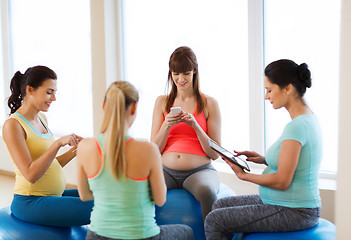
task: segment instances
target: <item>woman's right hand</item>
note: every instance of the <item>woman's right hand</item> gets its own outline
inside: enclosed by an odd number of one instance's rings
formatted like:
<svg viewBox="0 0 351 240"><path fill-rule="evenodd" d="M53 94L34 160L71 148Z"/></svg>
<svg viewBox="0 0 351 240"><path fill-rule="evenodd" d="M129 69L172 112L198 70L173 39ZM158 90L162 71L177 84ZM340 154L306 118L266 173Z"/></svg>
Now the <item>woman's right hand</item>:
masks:
<svg viewBox="0 0 351 240"><path fill-rule="evenodd" d="M165 125L166 123L166 126L171 127L181 122L182 121L182 117L183 113L182 111L181 113L173 114L170 113L166 115L164 122Z"/></svg>
<svg viewBox="0 0 351 240"><path fill-rule="evenodd" d="M59 142L61 146L69 145L70 146L76 146L82 138L77 135L76 136L73 132L72 134L64 136L58 139Z"/></svg>
<svg viewBox="0 0 351 240"><path fill-rule="evenodd" d="M235 151L234 149L234 151L236 154L236 156L244 155L248 158L245 160L250 161L259 164L264 164L268 165L267 164L265 160L265 157L253 151Z"/></svg>

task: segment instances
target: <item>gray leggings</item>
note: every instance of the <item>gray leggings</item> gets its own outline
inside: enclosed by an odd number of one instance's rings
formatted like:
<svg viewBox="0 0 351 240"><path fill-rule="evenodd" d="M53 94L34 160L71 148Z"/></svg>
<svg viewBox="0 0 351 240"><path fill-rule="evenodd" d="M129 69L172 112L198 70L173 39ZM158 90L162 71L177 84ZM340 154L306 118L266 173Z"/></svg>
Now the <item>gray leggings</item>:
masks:
<svg viewBox="0 0 351 240"><path fill-rule="evenodd" d="M200 203L201 205L203 220L212 209L212 205L217 199L217 193L219 189L220 184L220 180L219 176L217 172L210 162L200 167L194 169L181 171L177 170L170 169L164 166L164 173L167 189L185 189L191 193Z"/></svg>
<svg viewBox="0 0 351 240"><path fill-rule="evenodd" d="M217 200L213 205L213 211L209 213L205 221L205 232L207 240L212 240L231 239L233 233L252 232L286 232L303 230L315 226L318 222L320 215L320 208L291 208L274 205L263 204L261 198L257 195L247 195L245 196L240 196L228 197Z"/></svg>
<svg viewBox="0 0 351 240"><path fill-rule="evenodd" d="M143 239L144 240L193 240L193 232L191 228L189 226L180 224L174 224L172 225L163 225L159 226L160 228L160 233L152 237ZM123 240L121 239L115 239L106 237L99 235L94 232L89 230L86 237L86 240Z"/></svg>

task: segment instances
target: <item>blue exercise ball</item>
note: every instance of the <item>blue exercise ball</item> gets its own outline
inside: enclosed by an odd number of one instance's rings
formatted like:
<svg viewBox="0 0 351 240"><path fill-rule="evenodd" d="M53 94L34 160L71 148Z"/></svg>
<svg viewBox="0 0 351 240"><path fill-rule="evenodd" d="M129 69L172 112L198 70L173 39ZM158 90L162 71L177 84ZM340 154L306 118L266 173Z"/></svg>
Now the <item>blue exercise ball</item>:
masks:
<svg viewBox="0 0 351 240"><path fill-rule="evenodd" d="M282 239L287 240L297 240L295 239L302 240L335 240L335 225L327 220L320 217L319 222L316 226L305 230L292 232L267 233L247 233L243 239L244 240L278 240Z"/></svg>
<svg viewBox="0 0 351 240"><path fill-rule="evenodd" d="M40 225L37 225L21 221L12 215L9 206L0 210L0 239L7 240L38 240L42 239L53 240L85 240L86 235L88 230L88 226L64 227L52 227Z"/></svg>
<svg viewBox="0 0 351 240"><path fill-rule="evenodd" d="M192 194L185 190L181 189L172 189L167 191L167 200L165 204L161 207L156 207L156 221L158 225L175 224L185 224L191 227L193 231L194 235L194 240L205 240L204 225L202 216L201 205L195 198ZM233 196L235 195L234 191L227 186L225 184L221 183L219 191L217 195L219 199L220 198L228 196Z"/></svg>

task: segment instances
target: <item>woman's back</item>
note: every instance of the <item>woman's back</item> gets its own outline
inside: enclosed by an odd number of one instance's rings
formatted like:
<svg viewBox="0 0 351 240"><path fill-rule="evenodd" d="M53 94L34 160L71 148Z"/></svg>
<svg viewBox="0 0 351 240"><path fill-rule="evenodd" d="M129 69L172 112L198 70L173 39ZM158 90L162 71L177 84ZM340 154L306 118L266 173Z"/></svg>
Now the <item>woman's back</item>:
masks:
<svg viewBox="0 0 351 240"><path fill-rule="evenodd" d="M101 133L97 138L97 148L101 154L99 171L88 179L90 188L94 195L94 207L91 216L91 230L100 235L107 236L111 238L118 238L122 239L133 238L145 238L153 236L159 233L159 228L155 221L155 214L154 203L151 198L150 192L149 179L148 175L144 177L146 171L151 172L147 160L144 165L144 172L135 168L136 162L140 162L142 159L131 159L131 150L128 146L128 141L133 142L132 138L128 140L126 149L127 161L127 169L135 175L143 176L140 178L132 178L128 176L117 181L112 172L101 153L104 137Z"/></svg>
<svg viewBox="0 0 351 240"><path fill-rule="evenodd" d="M160 153L157 146L149 142L132 139L128 136L128 130L135 120L138 98L138 93L134 86L124 81L119 81L111 84L106 93L103 105L104 111L104 117L100 133L96 138L89 138L81 141L77 150L77 157L78 187L81 200L95 199L95 203L91 217L91 227L87 234L86 239L149 239L174 239L175 236L179 236L183 239L192 239L192 229L186 226L157 226L155 219L155 204L162 206L166 200L166 187L162 169Z"/></svg>

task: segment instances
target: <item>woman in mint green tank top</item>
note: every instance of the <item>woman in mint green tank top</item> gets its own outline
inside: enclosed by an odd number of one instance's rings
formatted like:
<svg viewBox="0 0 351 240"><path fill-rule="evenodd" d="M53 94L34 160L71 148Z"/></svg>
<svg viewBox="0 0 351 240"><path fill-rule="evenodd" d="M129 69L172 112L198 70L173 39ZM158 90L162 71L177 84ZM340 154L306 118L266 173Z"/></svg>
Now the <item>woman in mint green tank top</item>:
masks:
<svg viewBox="0 0 351 240"><path fill-rule="evenodd" d="M106 93L103 105L104 113L102 127L96 138L88 138L81 141L78 147L77 154L78 188L81 199L87 201L94 199L94 205L91 217L91 224L86 239L193 239L192 229L185 225L173 225L157 226L155 219L155 204L162 206L166 200L166 190L159 151L155 144L144 141L134 139L128 136L128 130L135 120L138 100L138 92L132 84L124 81L119 81L111 84Z"/></svg>
<svg viewBox="0 0 351 240"><path fill-rule="evenodd" d="M233 170L239 179L259 185L259 195L236 196L218 200L214 203L212 212L206 217L205 230L207 240L224 239L229 234L245 232L282 232L303 230L315 226L319 221L321 205L318 186L318 175L322 154L322 140L320 126L317 118L305 102L303 97L307 88L311 87L311 74L306 63L299 65L290 60L284 59L270 63L265 69L265 78L264 83L266 91L265 99L270 101L274 109L285 108L289 113L292 120L287 124L282 134L274 144L268 149L266 157L251 151L236 152L237 155L245 155L250 162L267 165L262 175L252 174L243 170L239 167L224 159Z"/></svg>

